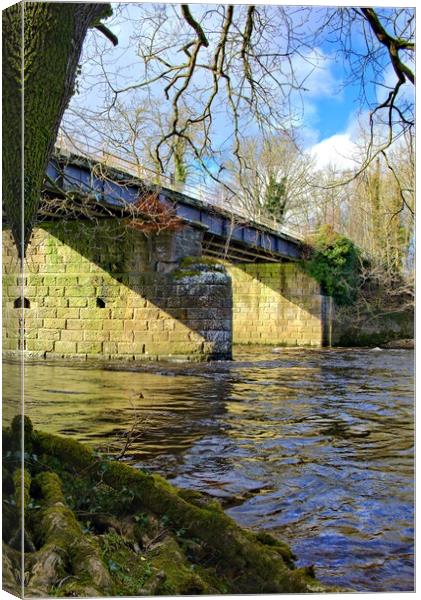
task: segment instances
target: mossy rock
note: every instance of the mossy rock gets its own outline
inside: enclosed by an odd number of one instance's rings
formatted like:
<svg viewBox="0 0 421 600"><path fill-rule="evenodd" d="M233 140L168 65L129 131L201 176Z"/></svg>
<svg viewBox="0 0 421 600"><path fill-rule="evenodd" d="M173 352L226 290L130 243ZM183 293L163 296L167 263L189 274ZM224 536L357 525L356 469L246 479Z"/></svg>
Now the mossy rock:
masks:
<svg viewBox="0 0 421 600"><path fill-rule="evenodd" d="M199 265L205 265L209 267L214 267L216 266L221 267L221 262L216 259L209 257L204 257L188 256L183 258L182 258L180 262L180 266L184 268Z"/></svg>
<svg viewBox="0 0 421 600"><path fill-rule="evenodd" d="M113 596L272 593L297 593L334 590L317 582L311 569L295 569L293 554L287 545L266 533L256 533L240 528L223 510L219 503L199 493L176 489L162 478L100 455L72 439L35 431L26 423L25 432L32 451L25 462L24 502L26 507L25 534L26 596ZM5 528L5 559L9 567L5 581L6 588L12 592L18 588L16 550L9 545L16 532ZM21 484L15 461L6 459L4 473L6 500L11 499ZM11 428L4 431L6 439L13 439L12 432L20 431L20 424L16 418ZM10 502L9 510L18 516L18 504Z"/></svg>

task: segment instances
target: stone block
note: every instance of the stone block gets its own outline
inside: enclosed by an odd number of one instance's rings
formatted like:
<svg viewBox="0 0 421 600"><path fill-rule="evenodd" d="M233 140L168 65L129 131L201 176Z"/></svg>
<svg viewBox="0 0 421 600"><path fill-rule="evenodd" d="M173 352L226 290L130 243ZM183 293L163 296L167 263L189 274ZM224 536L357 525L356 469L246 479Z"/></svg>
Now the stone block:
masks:
<svg viewBox="0 0 421 600"><path fill-rule="evenodd" d="M82 329L91 330L102 330L102 320L98 319L81 319L82 327Z"/></svg>
<svg viewBox="0 0 421 600"><path fill-rule="evenodd" d="M171 339L168 331L161 331L157 333L152 333L151 338L152 336L152 342L167 342ZM136 335L134 339L136 340Z"/></svg>
<svg viewBox="0 0 421 600"><path fill-rule="evenodd" d="M111 309L111 318L112 320L117 319L130 320L133 318L134 312L137 309L129 308L122 308L116 307ZM138 314L135 318L140 318Z"/></svg>
<svg viewBox="0 0 421 600"><path fill-rule="evenodd" d="M48 296L42 299L42 301L44 306L49 307L64 307L68 306L68 302L67 298L63 297L50 297Z"/></svg>
<svg viewBox="0 0 421 600"><path fill-rule="evenodd" d="M152 325L152 323L161 323L158 321L136 320L127 320L125 321L124 322L124 330L127 331L146 331L150 329ZM160 328L158 329L164 329L162 328L164 327Z"/></svg>
<svg viewBox="0 0 421 600"><path fill-rule="evenodd" d="M153 321L159 319L161 315L161 311L157 308L155 307L153 308L145 308L141 311L137 312L135 316L135 319L140 319L149 321ZM163 313L163 317L165 318L165 313Z"/></svg>
<svg viewBox="0 0 421 600"><path fill-rule="evenodd" d="M109 355L113 354L117 354L118 348L118 346L116 342L106 341L103 344L103 353Z"/></svg>
<svg viewBox="0 0 421 600"><path fill-rule="evenodd" d="M56 309L57 317L59 318L63 318L78 319L79 317L79 308L71 307L60 307Z"/></svg>
<svg viewBox="0 0 421 600"><path fill-rule="evenodd" d="M66 325L66 319L62 318L45 318L43 322L43 327L47 329L64 329Z"/></svg>
<svg viewBox="0 0 421 600"><path fill-rule="evenodd" d="M198 331L197 333L199 333L206 341L210 341L216 343L222 342L220 343L222 343L226 341L230 338L226 331L213 331L206 330L202 331Z"/></svg>
<svg viewBox="0 0 421 600"><path fill-rule="evenodd" d="M128 342L133 341L133 332L132 330L128 331L112 331L112 330L108 332L110 341L121 342Z"/></svg>
<svg viewBox="0 0 421 600"><path fill-rule="evenodd" d="M69 341L76 342L81 340L83 336L83 334L81 330L69 330L65 329L67 330L61 330L60 333L60 340L63 341Z"/></svg>
<svg viewBox="0 0 421 600"><path fill-rule="evenodd" d="M101 277L97 275L78 275L77 278L77 285L84 286L96 286L100 283Z"/></svg>
<svg viewBox="0 0 421 600"><path fill-rule="evenodd" d="M133 294L128 296L126 302L128 307L138 308L142 308L146 307L146 300L142 296Z"/></svg>
<svg viewBox="0 0 421 600"><path fill-rule="evenodd" d="M163 332L164 330L164 321L162 320L151 320L147 322L148 324L148 329L152 332ZM134 328L141 322L134 322L133 324Z"/></svg>
<svg viewBox="0 0 421 600"><path fill-rule="evenodd" d="M63 264L51 264L50 262L46 262L43 266L43 271L46 273L64 273L65 271L65 265Z"/></svg>
<svg viewBox="0 0 421 600"><path fill-rule="evenodd" d="M118 345L118 353L123 354L130 354L132 355L136 353L142 354L144 351L144 344L141 342L119 342Z"/></svg>
<svg viewBox="0 0 421 600"><path fill-rule="evenodd" d="M104 298L108 300L113 299L117 299L120 295L120 285L116 284L117 285L100 285L96 287L96 292L97 296Z"/></svg>
<svg viewBox="0 0 421 600"><path fill-rule="evenodd" d="M47 328L55 328L54 326L50 326L45 324L45 320L33 317L27 317L24 319L24 323L25 329L39 329L43 327L43 326Z"/></svg>
<svg viewBox="0 0 421 600"><path fill-rule="evenodd" d="M90 271L90 266L88 262L85 264L81 264L73 262L70 262L65 265L65 272L68 273L76 274L83 273L89 273Z"/></svg>
<svg viewBox="0 0 421 600"><path fill-rule="evenodd" d="M53 307L39 307L38 309L37 307L35 314L36 314L36 318L44 319L45 318L56 318L57 316L57 308Z"/></svg>
<svg viewBox="0 0 421 600"><path fill-rule="evenodd" d="M153 336L156 335L151 332L147 331L134 331L132 334L132 340L136 342L145 342L152 341Z"/></svg>
<svg viewBox="0 0 421 600"><path fill-rule="evenodd" d="M187 340L197 344L203 341L204 340L203 336L196 332L192 331L191 331L186 335L187 339L185 340L177 340L180 341L187 341ZM172 340L173 340L172 336L171 339Z"/></svg>
<svg viewBox="0 0 421 600"><path fill-rule="evenodd" d="M36 297L38 298L42 298L48 296L49 288L46 286L37 286L36 291Z"/></svg>
<svg viewBox="0 0 421 600"><path fill-rule="evenodd" d="M176 342L172 341L168 342L156 342L150 341L145 344L145 354L150 355L157 355L165 356L183 354L190 354L190 352L194 352L196 347L194 343L188 341L186 342Z"/></svg>
<svg viewBox="0 0 421 600"><path fill-rule="evenodd" d="M87 306L88 300L85 298L75 297L72 297L68 298L68 306L71 307L78 307L82 308Z"/></svg>
<svg viewBox="0 0 421 600"><path fill-rule="evenodd" d="M81 286L67 287L65 290L65 297L82 297L87 298L95 295L95 287L91 285L85 285Z"/></svg>
<svg viewBox="0 0 421 600"><path fill-rule="evenodd" d="M76 275L74 276L58 276L57 279L57 284L59 284L64 287L73 287L77 286L78 282L78 279Z"/></svg>
<svg viewBox="0 0 421 600"><path fill-rule="evenodd" d="M191 330L187 328L183 329L185 330L179 331L175 330L174 332L170 332L170 334L169 338L171 342L186 342L190 340L190 336Z"/></svg>
<svg viewBox="0 0 421 600"><path fill-rule="evenodd" d="M48 287L57 285L56 277L53 275L43 275L40 279L41 284Z"/></svg>
<svg viewBox="0 0 421 600"><path fill-rule="evenodd" d="M83 330L85 327L85 322L78 318L79 319L72 319L68 318L70 319L66 319L66 326L65 326L67 330Z"/></svg>
<svg viewBox="0 0 421 600"><path fill-rule="evenodd" d="M121 331L123 330L124 322L122 319L108 319L103 321L103 330L106 331Z"/></svg>
<svg viewBox="0 0 421 600"><path fill-rule="evenodd" d="M110 309L104 308L80 308L80 319L97 319L106 320L110 318Z"/></svg>
<svg viewBox="0 0 421 600"><path fill-rule="evenodd" d="M51 329L39 329L37 332L37 339L42 340L52 340L56 341L60 339L60 332L59 330Z"/></svg>
<svg viewBox="0 0 421 600"><path fill-rule="evenodd" d="M97 354L101 353L103 348L102 343L103 342L82 341L84 342L77 342L77 353Z"/></svg>
<svg viewBox="0 0 421 600"><path fill-rule="evenodd" d="M55 342L52 340L43 340L31 339L26 342L25 347L26 345L26 350L31 351L49 352L53 351L54 344L59 342Z"/></svg>
<svg viewBox="0 0 421 600"><path fill-rule="evenodd" d="M61 286L49 286L48 291L48 296L53 297L55 296L60 297L64 296L64 288Z"/></svg>
<svg viewBox="0 0 421 600"><path fill-rule="evenodd" d="M22 294L22 286L17 285L7 286L6 292L7 296L11 298L17 298L21 296Z"/></svg>
<svg viewBox="0 0 421 600"><path fill-rule="evenodd" d="M3 337L2 342L2 349L3 351L14 350L18 350L18 339L8 338Z"/></svg>
<svg viewBox="0 0 421 600"><path fill-rule="evenodd" d="M94 341L101 342L108 341L109 339L109 333L110 332L106 331L86 330L84 331L83 332L83 341L89 341L93 342Z"/></svg>
<svg viewBox="0 0 421 600"><path fill-rule="evenodd" d="M36 286L31 286L25 285L24 288L24 296L31 299L36 298L37 293L37 289Z"/></svg>
<svg viewBox="0 0 421 600"><path fill-rule="evenodd" d="M77 350L77 346L76 342L68 341L58 341L54 343L54 352L59 353L70 354L74 354Z"/></svg>

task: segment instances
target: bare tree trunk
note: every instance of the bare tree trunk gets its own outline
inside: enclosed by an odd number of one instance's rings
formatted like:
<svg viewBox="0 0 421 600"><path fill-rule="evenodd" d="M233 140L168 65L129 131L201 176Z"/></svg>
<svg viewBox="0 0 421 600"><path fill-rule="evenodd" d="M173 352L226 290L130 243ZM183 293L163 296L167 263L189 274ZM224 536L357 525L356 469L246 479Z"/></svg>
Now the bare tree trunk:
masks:
<svg viewBox="0 0 421 600"><path fill-rule="evenodd" d="M61 119L73 93L77 67L83 44L88 28L97 25L100 19L111 14L110 4L86 3L23 2L3 10L3 195L5 212L21 257L24 256L38 209L42 186L48 161L51 156ZM22 107L24 111L24 133L22 141ZM24 163L22 166L22 145L23 144ZM22 167L24 175L22 182Z"/></svg>

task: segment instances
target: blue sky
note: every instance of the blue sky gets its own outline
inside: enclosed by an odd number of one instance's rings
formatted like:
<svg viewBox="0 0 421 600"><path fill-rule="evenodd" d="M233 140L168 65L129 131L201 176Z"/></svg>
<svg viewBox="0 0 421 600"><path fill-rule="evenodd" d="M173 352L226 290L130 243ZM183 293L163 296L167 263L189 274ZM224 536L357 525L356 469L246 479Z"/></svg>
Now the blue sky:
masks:
<svg viewBox="0 0 421 600"><path fill-rule="evenodd" d="M325 166L329 161L337 164L338 168L351 166L353 162L351 158L355 150L354 144L359 130L357 114L360 107L358 101L359 86L344 86L345 71L341 59L334 55L335 45L324 44L311 49L303 49L304 58L293 58L293 65L298 77L306 78L305 87L309 90L293 100L293 107L299 112L299 119L295 121L304 147L313 154L319 166ZM116 49L96 32L90 33L84 54L93 58L84 68L82 81L94 81L99 69L95 61L96 47L102 48L105 52L106 69L111 77L121 85L139 80L139 66L130 66L137 61L134 48L125 48L129 43L130 32L127 23L119 22L118 10L110 22L110 28L120 37L120 44ZM96 87L88 93L73 98L71 106L76 107L97 108L102 101L102 90ZM129 14L136 20L145 9L131 5ZM219 123L220 135L224 135L227 124L222 116L215 119ZM390 76L390 70L385 69L385 82ZM362 125L367 124L367 112L362 118ZM90 80L89 73L94 77ZM309 63L315 66L310 68Z"/></svg>

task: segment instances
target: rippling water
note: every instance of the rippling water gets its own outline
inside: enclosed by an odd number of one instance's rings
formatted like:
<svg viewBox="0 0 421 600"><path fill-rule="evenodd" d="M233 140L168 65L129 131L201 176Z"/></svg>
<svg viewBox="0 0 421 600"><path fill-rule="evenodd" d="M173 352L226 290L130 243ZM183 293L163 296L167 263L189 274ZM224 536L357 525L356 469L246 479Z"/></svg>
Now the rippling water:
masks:
<svg viewBox="0 0 421 600"><path fill-rule="evenodd" d="M140 463L169 477L177 486L197 489L222 498L230 515L247 527L266 529L289 542L299 559L297 564L314 564L320 580L360 591L413 591L413 351L401 350L282 350L278 355L257 348L239 349L233 362L169 365L147 363L136 367L71 366L36 364L26 365L27 412L37 427L70 436L110 451L121 452L125 444L124 432L132 430L132 442L124 458L135 464ZM4 389L6 421L18 388L18 366L6 363Z"/></svg>

